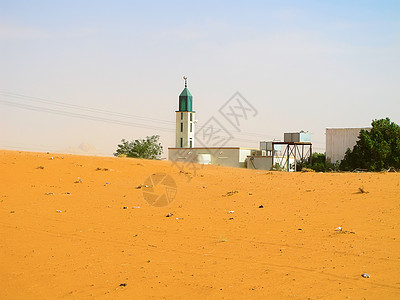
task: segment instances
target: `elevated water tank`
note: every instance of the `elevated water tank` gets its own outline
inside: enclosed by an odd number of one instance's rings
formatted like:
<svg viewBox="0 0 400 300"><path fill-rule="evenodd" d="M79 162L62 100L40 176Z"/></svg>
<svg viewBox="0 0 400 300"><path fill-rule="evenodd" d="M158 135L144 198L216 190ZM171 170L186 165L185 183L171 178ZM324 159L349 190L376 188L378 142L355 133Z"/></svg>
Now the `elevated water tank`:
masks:
<svg viewBox="0 0 400 300"><path fill-rule="evenodd" d="M288 143L303 142L310 142L311 140L311 138L310 133L302 131L298 132L292 133L284 133L284 142Z"/></svg>

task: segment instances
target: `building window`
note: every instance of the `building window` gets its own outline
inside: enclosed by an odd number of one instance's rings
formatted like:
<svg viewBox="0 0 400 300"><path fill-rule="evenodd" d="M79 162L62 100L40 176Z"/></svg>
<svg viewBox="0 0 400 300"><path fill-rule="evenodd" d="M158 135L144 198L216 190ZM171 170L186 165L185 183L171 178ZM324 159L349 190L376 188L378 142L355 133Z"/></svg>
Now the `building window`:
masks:
<svg viewBox="0 0 400 300"><path fill-rule="evenodd" d="M190 144L190 146L188 147L192 148L193 146L193 142L191 138L189 142Z"/></svg>
<svg viewBox="0 0 400 300"><path fill-rule="evenodd" d="M180 138L180 146L182 149L183 145L183 138Z"/></svg>
<svg viewBox="0 0 400 300"><path fill-rule="evenodd" d="M181 120L183 120L183 113L181 111Z"/></svg>
<svg viewBox="0 0 400 300"><path fill-rule="evenodd" d="M183 132L183 123L180 123L181 125L180 131Z"/></svg>
<svg viewBox="0 0 400 300"><path fill-rule="evenodd" d="M193 121L192 113L190 113L190 121Z"/></svg>
<svg viewBox="0 0 400 300"><path fill-rule="evenodd" d="M192 125L194 124L190 123L190 132L192 132Z"/></svg>

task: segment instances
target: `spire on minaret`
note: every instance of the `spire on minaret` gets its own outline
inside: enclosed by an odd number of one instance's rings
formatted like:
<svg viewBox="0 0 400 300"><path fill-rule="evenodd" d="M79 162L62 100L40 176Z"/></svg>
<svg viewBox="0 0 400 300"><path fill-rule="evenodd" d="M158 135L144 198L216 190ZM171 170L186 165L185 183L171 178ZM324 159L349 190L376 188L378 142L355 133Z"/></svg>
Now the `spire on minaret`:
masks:
<svg viewBox="0 0 400 300"><path fill-rule="evenodd" d="M183 76L183 78L185 82L185 89L187 86L187 77L185 76Z"/></svg>

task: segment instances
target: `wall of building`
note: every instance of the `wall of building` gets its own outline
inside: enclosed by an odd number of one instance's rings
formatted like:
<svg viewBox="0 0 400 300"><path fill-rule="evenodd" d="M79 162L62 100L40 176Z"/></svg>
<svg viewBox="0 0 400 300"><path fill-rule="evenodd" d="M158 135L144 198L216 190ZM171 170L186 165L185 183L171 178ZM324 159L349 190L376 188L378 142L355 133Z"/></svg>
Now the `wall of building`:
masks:
<svg viewBox="0 0 400 300"><path fill-rule="evenodd" d="M219 165L223 166L236 167L245 166L244 159L243 157L243 162L240 162L240 147L224 147L220 148L216 147L211 147L209 148L168 148L168 159L172 161L178 161L188 163L204 163L209 161L211 165Z"/></svg>
<svg viewBox="0 0 400 300"><path fill-rule="evenodd" d="M356 144L361 129L369 130L372 128L326 128L326 155L327 161L334 163L343 159L348 148L352 149Z"/></svg>
<svg viewBox="0 0 400 300"><path fill-rule="evenodd" d="M210 151L211 155L211 164L213 165L217 165L234 167L238 167L240 166L239 161L239 156L240 148L216 148ZM205 153L207 153L208 149L204 149L201 151L205 151Z"/></svg>
<svg viewBox="0 0 400 300"><path fill-rule="evenodd" d="M271 170L272 168L272 156L248 156L247 159L247 168L251 169L266 170Z"/></svg>

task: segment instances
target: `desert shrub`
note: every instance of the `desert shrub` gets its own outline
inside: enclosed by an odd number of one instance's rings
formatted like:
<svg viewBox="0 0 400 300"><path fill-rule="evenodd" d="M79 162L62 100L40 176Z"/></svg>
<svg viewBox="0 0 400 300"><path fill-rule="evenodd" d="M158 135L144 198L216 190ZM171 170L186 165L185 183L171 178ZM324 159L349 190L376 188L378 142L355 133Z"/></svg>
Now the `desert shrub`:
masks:
<svg viewBox="0 0 400 300"><path fill-rule="evenodd" d="M162 154L163 150L161 143L159 143L159 135L154 135L150 137L148 136L144 139L139 139L132 141L128 141L124 139L121 140L121 144L118 145L114 156L121 157L146 158L144 159L157 159Z"/></svg>
<svg viewBox="0 0 400 300"><path fill-rule="evenodd" d="M298 166L300 166L296 169L301 172L304 168L309 169L311 169L317 172L329 172L336 171L338 168L338 164L333 164L327 161L326 159L326 155L322 153L318 153L316 152L312 154L311 158L310 158L304 162L298 162Z"/></svg>
<svg viewBox="0 0 400 300"><path fill-rule="evenodd" d="M278 163L275 163L273 167L272 166L271 171L285 171L285 168Z"/></svg>

